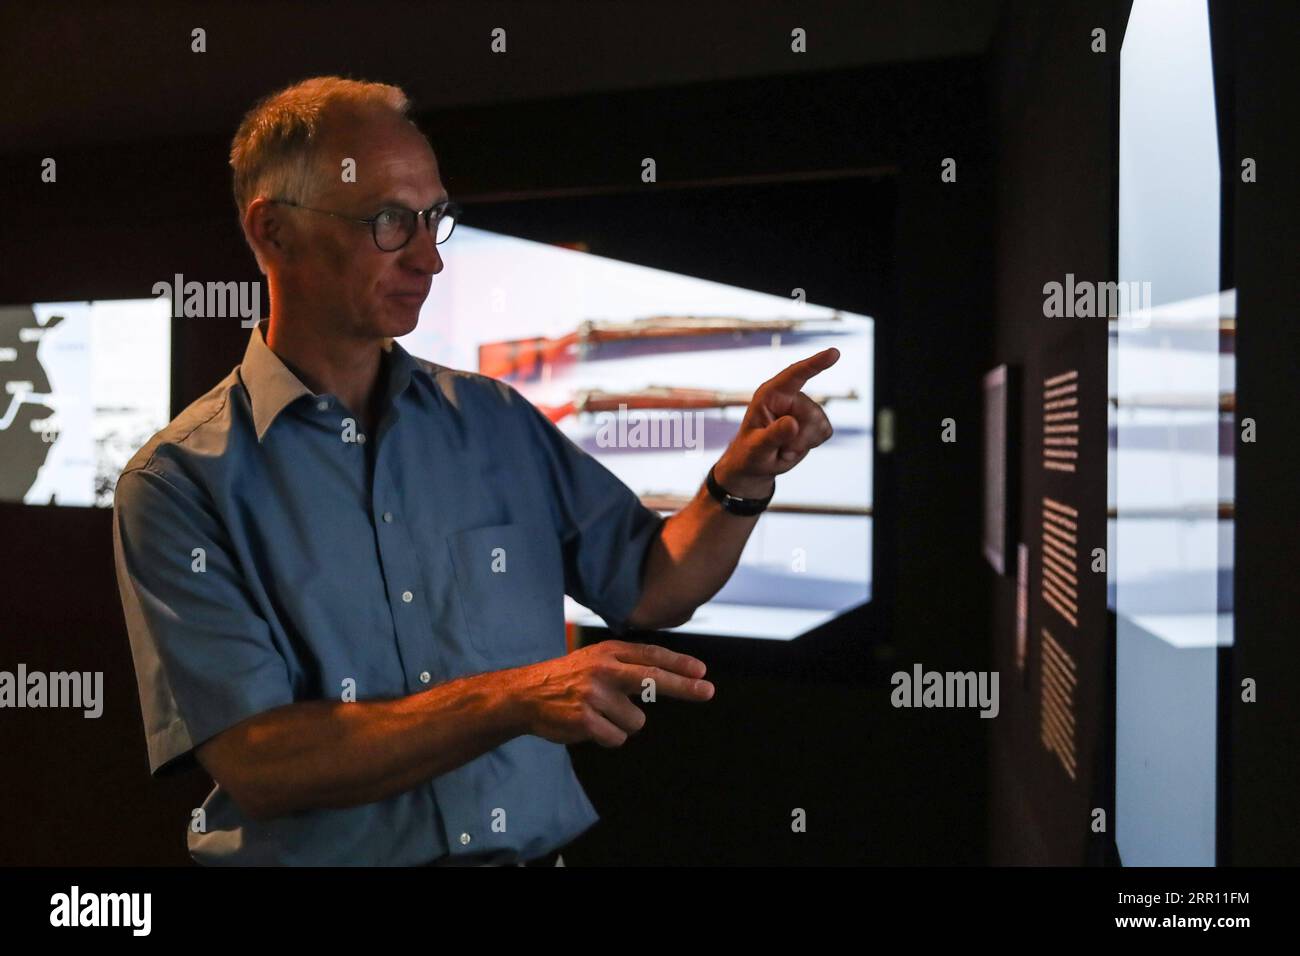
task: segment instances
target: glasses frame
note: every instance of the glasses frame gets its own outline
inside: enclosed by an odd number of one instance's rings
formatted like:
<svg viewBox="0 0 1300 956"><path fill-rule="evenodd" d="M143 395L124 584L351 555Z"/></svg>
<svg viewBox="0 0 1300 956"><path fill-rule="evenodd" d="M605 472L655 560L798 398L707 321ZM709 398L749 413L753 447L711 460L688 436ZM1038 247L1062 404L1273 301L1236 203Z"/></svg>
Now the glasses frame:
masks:
<svg viewBox="0 0 1300 956"><path fill-rule="evenodd" d="M434 239L436 246L445 243L453 233L461 211L460 205L450 199L437 202L425 210L414 210L409 207L392 205L386 206L373 216L366 218L351 217L333 211L310 207L286 199L272 198L270 202L327 215L349 222L360 223L369 225L373 243L381 252L396 252L408 245L419 229L413 229L401 245L391 249L386 249L380 245L377 236L377 220L385 211L400 210L414 214L418 219L423 218L426 228ZM437 216L437 221L441 221L444 217L451 216L452 228L442 240L438 240L434 224L433 212L441 208Z"/></svg>

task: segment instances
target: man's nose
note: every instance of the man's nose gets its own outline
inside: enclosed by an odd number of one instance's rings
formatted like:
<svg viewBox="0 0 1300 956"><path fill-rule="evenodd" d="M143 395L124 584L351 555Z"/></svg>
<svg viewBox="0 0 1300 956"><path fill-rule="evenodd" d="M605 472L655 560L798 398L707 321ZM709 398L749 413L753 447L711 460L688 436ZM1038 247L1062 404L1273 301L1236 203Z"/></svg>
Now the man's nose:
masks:
<svg viewBox="0 0 1300 956"><path fill-rule="evenodd" d="M435 275L443 270L443 262L433 234L425 225L423 221L417 221L416 234L402 251L405 266L414 270Z"/></svg>

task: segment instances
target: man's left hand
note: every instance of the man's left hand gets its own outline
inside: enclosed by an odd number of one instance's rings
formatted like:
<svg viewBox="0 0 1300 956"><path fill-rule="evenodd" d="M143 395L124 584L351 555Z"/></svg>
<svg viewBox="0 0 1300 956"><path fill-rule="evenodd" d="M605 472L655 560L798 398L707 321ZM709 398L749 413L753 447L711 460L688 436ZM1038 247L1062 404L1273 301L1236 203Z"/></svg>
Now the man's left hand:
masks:
<svg viewBox="0 0 1300 956"><path fill-rule="evenodd" d="M806 382L837 362L841 354L834 348L828 348L785 369L759 387L751 400L737 434L714 469L714 477L729 493L748 498L765 498L773 491L775 477L792 469L814 448L824 443L834 432L821 406L801 391Z"/></svg>

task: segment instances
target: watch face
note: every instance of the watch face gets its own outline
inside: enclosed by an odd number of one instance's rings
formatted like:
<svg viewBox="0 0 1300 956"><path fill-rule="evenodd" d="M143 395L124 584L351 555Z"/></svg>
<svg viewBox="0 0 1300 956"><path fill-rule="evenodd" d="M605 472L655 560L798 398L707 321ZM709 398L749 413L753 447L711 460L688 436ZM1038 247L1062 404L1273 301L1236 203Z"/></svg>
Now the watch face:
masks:
<svg viewBox="0 0 1300 956"><path fill-rule="evenodd" d="M771 499L771 495L764 499L749 499L733 495L725 490L717 482L711 468L706 479L706 486L711 496L717 500L726 512L739 515L750 516L758 514L764 511Z"/></svg>
<svg viewBox="0 0 1300 956"><path fill-rule="evenodd" d="M723 504L725 510L738 515L751 516L759 513L765 509L766 501L757 499L746 499L725 493Z"/></svg>

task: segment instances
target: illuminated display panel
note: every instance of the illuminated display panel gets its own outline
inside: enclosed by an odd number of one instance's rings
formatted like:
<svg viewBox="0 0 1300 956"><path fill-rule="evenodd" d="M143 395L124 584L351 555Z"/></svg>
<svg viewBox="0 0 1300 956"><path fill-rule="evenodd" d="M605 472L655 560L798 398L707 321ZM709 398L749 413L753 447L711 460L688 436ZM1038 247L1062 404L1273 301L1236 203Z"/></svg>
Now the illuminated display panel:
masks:
<svg viewBox="0 0 1300 956"><path fill-rule="evenodd" d="M408 351L442 365L481 372L507 381L547 414L561 430L640 495L647 505L668 514L695 494L707 470L734 436L753 389L789 364L832 345L841 351L840 362L807 384L805 392L823 403L836 434L797 468L779 478L771 508L759 522L729 583L679 631L790 640L869 600L871 575L874 322L872 318L461 225L443 253L447 266L435 281L416 330L401 341ZM572 622L599 626L600 619L570 600L566 611Z"/></svg>

